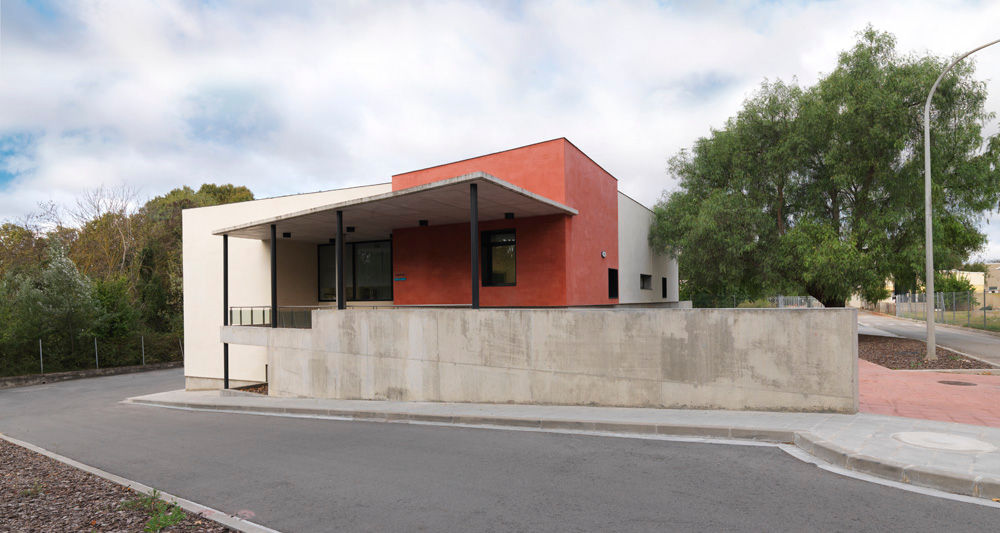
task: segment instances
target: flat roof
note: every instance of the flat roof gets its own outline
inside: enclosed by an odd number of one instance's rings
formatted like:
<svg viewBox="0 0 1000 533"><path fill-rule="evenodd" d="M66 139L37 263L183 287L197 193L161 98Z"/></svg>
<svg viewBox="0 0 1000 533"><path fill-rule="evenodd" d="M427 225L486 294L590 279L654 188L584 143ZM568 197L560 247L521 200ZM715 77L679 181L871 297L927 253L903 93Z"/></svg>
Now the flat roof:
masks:
<svg viewBox="0 0 1000 533"><path fill-rule="evenodd" d="M573 215L579 214L576 209L524 189L484 172L472 173L387 193L340 202L215 230L214 235L227 235L239 238L266 240L270 238L270 225L274 224L278 234L291 233L290 240L325 243L336 235L336 211L343 211L343 226L353 226L355 231L345 234L345 242L386 239L394 228L417 227L420 220L428 220L428 225L441 225L468 222L470 213L470 184L478 183L478 216L481 221L501 219L509 212L520 218L554 214Z"/></svg>

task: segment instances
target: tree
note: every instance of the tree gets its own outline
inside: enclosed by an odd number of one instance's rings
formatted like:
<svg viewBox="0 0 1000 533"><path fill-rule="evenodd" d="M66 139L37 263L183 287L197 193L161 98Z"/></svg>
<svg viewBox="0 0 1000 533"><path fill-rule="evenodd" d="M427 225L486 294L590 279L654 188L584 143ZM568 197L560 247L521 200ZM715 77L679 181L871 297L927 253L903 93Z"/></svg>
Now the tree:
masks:
<svg viewBox="0 0 1000 533"><path fill-rule="evenodd" d="M975 290L970 280L963 276L960 276L954 272L937 272L935 275L935 293L971 293Z"/></svg>
<svg viewBox="0 0 1000 533"><path fill-rule="evenodd" d="M47 347L49 370L69 369L86 367L89 360L82 345L85 339L93 333L99 313L92 296L92 285L90 280L79 272L61 245L52 245L44 268L8 278L5 284L8 298L6 313L11 318L3 324L4 351L10 361L21 360L28 354L33 364L37 348L38 339L43 339Z"/></svg>
<svg viewBox="0 0 1000 533"><path fill-rule="evenodd" d="M679 178L679 190L664 196L656 207L651 244L678 254L682 278L687 280L689 294L740 292L751 298L770 292L806 292L828 306L842 306L853 293L873 302L886 296L885 279L892 278L903 291L917 287L923 267L923 190L922 109L927 90L947 62L942 58L905 56L896 53L894 37L868 27L853 48L841 54L835 69L811 87L767 81L722 128L671 159L670 172ZM957 268L986 241L979 229L983 212L997 207L1000 196L1000 137L983 138L982 127L993 115L984 111L985 86L973 78L973 64L964 62L945 78L934 98L932 158L934 181L935 264L944 269Z"/></svg>
<svg viewBox="0 0 1000 533"><path fill-rule="evenodd" d="M140 336L144 338L147 360L166 360L178 356L178 337L183 334L182 307L182 211L186 209L254 199L252 193L244 186L204 184L196 191L188 187L175 189L138 207L134 192L126 187L100 188L84 193L69 212L70 225L64 224L60 209L52 202L40 205L40 210L18 221L0 224L0 375L14 375L38 371L38 341L43 340L46 371L68 370L93 367L92 342L99 339L102 364L118 365L138 362Z"/></svg>

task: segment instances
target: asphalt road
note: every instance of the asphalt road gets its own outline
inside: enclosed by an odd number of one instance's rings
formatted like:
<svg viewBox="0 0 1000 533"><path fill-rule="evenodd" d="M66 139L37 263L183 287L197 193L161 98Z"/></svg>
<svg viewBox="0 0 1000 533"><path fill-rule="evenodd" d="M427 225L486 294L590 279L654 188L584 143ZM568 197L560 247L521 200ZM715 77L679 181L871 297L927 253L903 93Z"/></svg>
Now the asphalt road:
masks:
<svg viewBox="0 0 1000 533"><path fill-rule="evenodd" d="M183 383L180 369L84 380L0 391L0 431L94 466L283 531L712 531L781 530L804 531L995 531L1000 510L936 498L838 476L799 461L774 448L364 422L314 420L183 411L119 404L125 397L179 388Z"/></svg>
<svg viewBox="0 0 1000 533"><path fill-rule="evenodd" d="M1000 336L938 325L935 329L935 343L939 345L964 353L980 357L993 363L1000 364ZM901 337L920 340L926 340L926 323L859 311L858 317L859 327L859 333L882 334L887 333Z"/></svg>

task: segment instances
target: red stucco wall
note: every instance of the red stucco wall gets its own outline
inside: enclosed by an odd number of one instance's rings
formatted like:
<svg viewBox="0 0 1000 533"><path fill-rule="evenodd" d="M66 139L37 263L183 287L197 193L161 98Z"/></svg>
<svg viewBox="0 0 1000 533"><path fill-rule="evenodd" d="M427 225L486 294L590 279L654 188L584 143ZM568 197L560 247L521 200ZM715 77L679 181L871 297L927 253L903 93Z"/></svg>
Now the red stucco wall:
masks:
<svg viewBox="0 0 1000 533"><path fill-rule="evenodd" d="M536 144L416 171L396 175L392 177L392 190L394 191L479 171L485 172L501 179L530 191L561 203L565 203L566 191L564 175L564 146L569 143L563 138Z"/></svg>
<svg viewBox="0 0 1000 533"><path fill-rule="evenodd" d="M608 268L618 268L618 246L617 181L567 140L561 138L497 153L393 176L393 191L480 171L577 209L578 215L480 222L480 230L514 227L517 231L517 285L513 287L481 287L481 306L552 306L613 304L619 300L608 298ZM407 280L394 283L394 302L400 305L440 304L467 304L471 301L468 224L394 229L394 272Z"/></svg>
<svg viewBox="0 0 1000 533"><path fill-rule="evenodd" d="M568 305L592 305L617 303L618 299L608 299L608 268L618 268L618 235L617 180L589 158L583 152L567 141L564 145L564 155L567 194L566 203L579 211L579 215L572 217L569 222L567 245L567 283ZM601 257L602 250L608 254L606 258Z"/></svg>
<svg viewBox="0 0 1000 533"><path fill-rule="evenodd" d="M469 230L468 224L447 225L396 229L393 233L393 268L394 278L406 277L405 281L395 281L393 287L395 305L469 304L471 300ZM485 307L550 306L566 306L566 265L565 258L566 224L564 214L521 219L486 221L480 222L480 231L513 228L516 233L516 286L480 287L480 305Z"/></svg>

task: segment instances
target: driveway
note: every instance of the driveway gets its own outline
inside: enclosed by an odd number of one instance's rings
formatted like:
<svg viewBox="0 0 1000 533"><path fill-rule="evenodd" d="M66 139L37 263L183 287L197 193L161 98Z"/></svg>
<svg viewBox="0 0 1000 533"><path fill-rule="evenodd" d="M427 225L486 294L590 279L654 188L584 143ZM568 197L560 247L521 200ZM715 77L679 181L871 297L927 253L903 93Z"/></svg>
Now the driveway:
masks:
<svg viewBox="0 0 1000 533"><path fill-rule="evenodd" d="M938 345L978 357L995 364L1000 365L1000 336L993 335L940 325L936 325L935 332L935 341ZM926 340L926 323L877 314L859 310L858 316L859 328L859 333L881 335L888 334L911 339Z"/></svg>
<svg viewBox="0 0 1000 533"><path fill-rule="evenodd" d="M180 369L0 390L0 431L116 474L283 531L613 531L840 530L863 531L909 530L988 531L996 526L997 509L937 498L838 476L792 458L776 448L418 425L306 419L171 410L118 403L126 397L179 388L183 383Z"/></svg>

